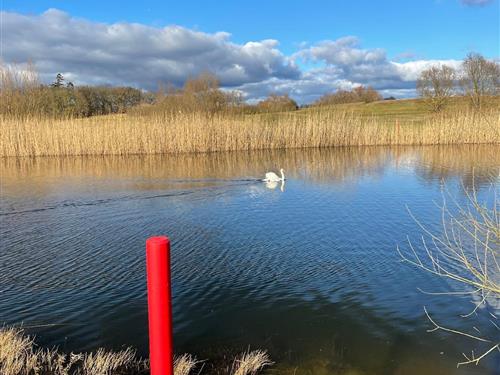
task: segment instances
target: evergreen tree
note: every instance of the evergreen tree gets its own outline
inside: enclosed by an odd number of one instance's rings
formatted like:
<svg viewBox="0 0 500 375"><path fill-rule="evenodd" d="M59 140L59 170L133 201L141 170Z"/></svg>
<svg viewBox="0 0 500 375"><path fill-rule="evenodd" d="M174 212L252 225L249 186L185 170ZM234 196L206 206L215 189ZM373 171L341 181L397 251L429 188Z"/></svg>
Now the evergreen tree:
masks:
<svg viewBox="0 0 500 375"><path fill-rule="evenodd" d="M59 88L64 86L64 78L62 74L60 73L59 72L56 76L56 80L51 85L52 87Z"/></svg>

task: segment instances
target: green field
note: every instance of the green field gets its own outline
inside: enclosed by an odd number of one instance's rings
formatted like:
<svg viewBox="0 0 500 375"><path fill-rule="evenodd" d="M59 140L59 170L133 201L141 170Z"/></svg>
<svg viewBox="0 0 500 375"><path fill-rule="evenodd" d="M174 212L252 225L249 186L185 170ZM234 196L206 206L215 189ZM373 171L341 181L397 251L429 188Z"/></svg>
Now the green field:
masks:
<svg viewBox="0 0 500 375"><path fill-rule="evenodd" d="M397 121L403 123L421 123L425 120L437 114L431 111L430 106L422 99L400 99L398 100L386 100L369 103L359 103L339 104L321 107L323 109L352 112L353 114L360 115L364 117L374 117L378 120L394 123ZM453 97L442 113L445 114L452 114L462 111L469 109L469 103L468 98L462 97ZM485 109L500 110L500 96L488 98L485 105ZM317 107L308 107L297 111L298 114L306 114L317 109Z"/></svg>

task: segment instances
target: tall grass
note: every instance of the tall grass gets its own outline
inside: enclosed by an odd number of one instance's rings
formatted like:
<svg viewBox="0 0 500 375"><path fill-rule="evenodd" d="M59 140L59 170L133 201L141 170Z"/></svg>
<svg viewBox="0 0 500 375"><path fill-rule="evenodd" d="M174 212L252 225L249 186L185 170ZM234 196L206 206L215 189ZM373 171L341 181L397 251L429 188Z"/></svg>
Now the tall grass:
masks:
<svg viewBox="0 0 500 375"><path fill-rule="evenodd" d="M207 116L202 113L158 113L146 116L118 115L102 116L80 119L53 120L42 117L23 118L1 117L0 156L33 156L150 154L242 150L296 148L341 146L388 145L426 145L500 143L500 113L496 111L477 113L466 111L430 116L418 123L391 121L381 121L376 117L360 116L349 112L326 109L273 114L231 115L223 112Z"/></svg>
<svg viewBox="0 0 500 375"><path fill-rule="evenodd" d="M250 351L241 354L240 358L236 359L233 365L234 369L232 372L233 375L254 375L258 373L262 368L267 366L271 366L273 363L269 358L268 354L265 351L258 350L250 352Z"/></svg>

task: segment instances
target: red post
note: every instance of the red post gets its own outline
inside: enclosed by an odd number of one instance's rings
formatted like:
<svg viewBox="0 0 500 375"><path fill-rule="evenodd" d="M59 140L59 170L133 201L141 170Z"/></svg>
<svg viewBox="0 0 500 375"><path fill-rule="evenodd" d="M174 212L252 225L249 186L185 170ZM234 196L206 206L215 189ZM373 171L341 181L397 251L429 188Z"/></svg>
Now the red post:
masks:
<svg viewBox="0 0 500 375"><path fill-rule="evenodd" d="M170 242L168 238L164 236L150 237L146 242L146 252L147 274L148 298L149 335L150 355L150 371L151 375L173 375L172 317L170 263Z"/></svg>

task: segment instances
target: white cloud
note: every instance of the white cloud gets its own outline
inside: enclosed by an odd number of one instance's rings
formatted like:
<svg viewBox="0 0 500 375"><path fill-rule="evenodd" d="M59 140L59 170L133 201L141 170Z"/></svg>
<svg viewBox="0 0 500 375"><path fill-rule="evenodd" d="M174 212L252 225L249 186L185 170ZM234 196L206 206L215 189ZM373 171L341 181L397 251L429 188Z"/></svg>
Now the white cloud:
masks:
<svg viewBox="0 0 500 375"><path fill-rule="evenodd" d="M366 63L370 64L385 60L385 51L381 49L377 49L367 50L358 48L359 46L359 41L357 37L351 36L347 36L338 39L334 41L330 40L320 42L308 49L301 51L300 55L317 60L325 60L328 64L349 65L354 65Z"/></svg>
<svg viewBox="0 0 500 375"><path fill-rule="evenodd" d="M411 61L403 63L391 62L391 63L395 68L402 80L411 82L416 81L418 77L422 71L429 68L433 66L442 65L447 65L457 70L460 68L461 62L460 60L418 60L416 61Z"/></svg>
<svg viewBox="0 0 500 375"><path fill-rule="evenodd" d="M159 83L170 83L181 85L189 77L204 71L211 71L219 77L224 88L240 90L249 101L264 97L271 92L288 93L301 103L312 101L325 93L341 89L350 89L359 85L370 85L388 95L408 96L414 93L416 78L421 71L433 64L444 63L457 67L460 62L455 60L443 61L425 60L401 62L390 61L382 48L363 49L357 37L347 36L339 39L299 45L299 51L289 56L280 52L278 40L269 39L238 44L231 41L231 36L228 32L206 33L174 25L161 28L135 23L124 23L106 24L75 18L62 11L51 9L39 15L25 15L3 11L3 60L8 63L21 63L32 60L46 82L53 80L58 71L77 84L97 84L130 85L147 89L156 89ZM299 62L313 62L314 68L299 68Z"/></svg>
<svg viewBox="0 0 500 375"><path fill-rule="evenodd" d="M314 71L315 78L321 77L321 82L327 82L331 84L330 90L337 88L347 88L362 85L369 85L382 92L399 96L404 93L414 96L416 81L420 73L431 66L446 64L458 69L461 61L453 60L422 60L402 62L392 61L388 59L384 50L379 48L371 49L361 49L358 38L351 36L335 40L323 41L300 51L295 55L301 58L323 62L325 66Z"/></svg>
<svg viewBox="0 0 500 375"><path fill-rule="evenodd" d="M283 55L277 48L278 42L274 40L265 40L238 45L230 41L230 34L223 32L211 34L191 30L177 25L159 28L133 23L104 24L74 18L59 10L51 9L38 16L30 16L13 13L3 12L3 59L8 62L22 62L33 60L44 76L52 77L58 72L71 72L77 82L114 84L121 83L154 88L161 82L171 82L179 85L188 77L204 71L211 71L217 74L224 85L231 86L263 80L271 77L286 78L299 78L300 72L291 59Z"/></svg>

